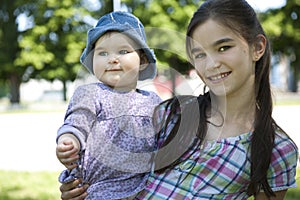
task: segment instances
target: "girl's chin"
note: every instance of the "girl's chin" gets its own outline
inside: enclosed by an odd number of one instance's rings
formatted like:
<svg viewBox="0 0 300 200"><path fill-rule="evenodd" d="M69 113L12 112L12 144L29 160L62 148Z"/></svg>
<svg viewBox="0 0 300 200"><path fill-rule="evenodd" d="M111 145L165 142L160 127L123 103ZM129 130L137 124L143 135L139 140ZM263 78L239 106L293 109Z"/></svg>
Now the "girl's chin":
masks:
<svg viewBox="0 0 300 200"><path fill-rule="evenodd" d="M216 96L226 96L227 95L229 91L227 91L225 87L219 86L221 87L210 88L210 91Z"/></svg>

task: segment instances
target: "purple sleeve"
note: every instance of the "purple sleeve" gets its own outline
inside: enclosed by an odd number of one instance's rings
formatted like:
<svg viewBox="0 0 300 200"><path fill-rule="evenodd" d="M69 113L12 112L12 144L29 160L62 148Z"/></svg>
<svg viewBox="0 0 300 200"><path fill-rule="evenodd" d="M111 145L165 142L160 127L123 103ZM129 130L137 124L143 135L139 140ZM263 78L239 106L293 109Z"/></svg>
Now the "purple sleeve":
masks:
<svg viewBox="0 0 300 200"><path fill-rule="evenodd" d="M62 134L71 132L78 138L81 144L81 150L85 149L86 138L87 138L96 119L98 111L100 111L100 104L97 100L98 94L97 85L89 85L81 86L76 89L71 99L65 116L64 123L59 129L57 134L57 138Z"/></svg>

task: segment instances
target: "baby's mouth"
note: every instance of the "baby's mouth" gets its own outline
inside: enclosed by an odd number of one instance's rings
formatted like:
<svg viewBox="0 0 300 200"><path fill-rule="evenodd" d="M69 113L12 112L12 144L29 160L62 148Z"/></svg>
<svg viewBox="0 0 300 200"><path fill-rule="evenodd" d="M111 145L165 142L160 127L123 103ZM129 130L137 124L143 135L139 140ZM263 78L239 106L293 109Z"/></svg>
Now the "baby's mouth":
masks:
<svg viewBox="0 0 300 200"><path fill-rule="evenodd" d="M112 72L123 71L120 69L109 69L105 70L105 72Z"/></svg>

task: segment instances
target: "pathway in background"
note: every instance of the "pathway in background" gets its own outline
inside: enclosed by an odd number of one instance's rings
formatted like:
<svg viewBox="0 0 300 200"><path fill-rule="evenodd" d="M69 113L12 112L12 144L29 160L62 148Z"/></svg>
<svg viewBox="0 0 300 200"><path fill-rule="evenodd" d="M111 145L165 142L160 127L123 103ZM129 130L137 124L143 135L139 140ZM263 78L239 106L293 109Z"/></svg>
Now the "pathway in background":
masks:
<svg viewBox="0 0 300 200"><path fill-rule="evenodd" d="M62 112L46 112L44 113L4 114L0 114L1 131L0 147L1 156L0 163L0 169L17 170L47 170L54 171L63 169L63 166L57 161L55 153L56 141L55 143L56 131L63 121L64 113Z"/></svg>

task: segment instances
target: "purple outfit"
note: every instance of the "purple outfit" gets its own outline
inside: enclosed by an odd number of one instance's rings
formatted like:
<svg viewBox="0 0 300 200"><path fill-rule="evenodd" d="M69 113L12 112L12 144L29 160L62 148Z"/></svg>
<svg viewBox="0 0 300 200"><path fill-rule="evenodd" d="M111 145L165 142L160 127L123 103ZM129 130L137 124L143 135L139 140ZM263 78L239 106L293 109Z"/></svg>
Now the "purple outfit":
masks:
<svg viewBox="0 0 300 200"><path fill-rule="evenodd" d="M152 117L154 108L161 100L155 93L137 89L136 91L130 92L118 92L100 82L79 87L75 92L71 100L66 113L64 124L58 131L58 137L65 133L72 133L80 140L82 157L81 162L81 167L72 172L83 177L84 182L90 183L87 199L121 199L132 195L144 189L151 167L151 161L155 148L154 133L152 121ZM60 177L61 182L67 181L69 177ZM70 172L66 171L61 174L68 175Z"/></svg>

